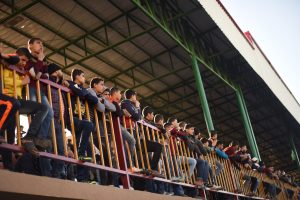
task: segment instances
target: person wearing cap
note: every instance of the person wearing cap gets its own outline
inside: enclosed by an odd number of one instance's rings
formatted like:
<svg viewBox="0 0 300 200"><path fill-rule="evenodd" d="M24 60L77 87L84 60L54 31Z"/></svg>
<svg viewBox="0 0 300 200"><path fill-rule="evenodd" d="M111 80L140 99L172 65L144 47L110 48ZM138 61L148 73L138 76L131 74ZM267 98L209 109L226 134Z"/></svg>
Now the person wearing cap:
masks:
<svg viewBox="0 0 300 200"><path fill-rule="evenodd" d="M57 145L57 154L63 156L64 154L64 146L63 141L62 128L60 116L60 109L65 123L69 123L69 118L66 105L66 100L63 92L59 93L58 88L54 87L51 87L52 107L54 114L54 120L55 130ZM52 63L48 65L48 68L49 80L53 82L54 83L61 85L63 80L63 74L60 66L57 65L53 63ZM64 168L64 162L60 160L53 160L53 165L52 176L56 178L60 178L65 179L66 175Z"/></svg>

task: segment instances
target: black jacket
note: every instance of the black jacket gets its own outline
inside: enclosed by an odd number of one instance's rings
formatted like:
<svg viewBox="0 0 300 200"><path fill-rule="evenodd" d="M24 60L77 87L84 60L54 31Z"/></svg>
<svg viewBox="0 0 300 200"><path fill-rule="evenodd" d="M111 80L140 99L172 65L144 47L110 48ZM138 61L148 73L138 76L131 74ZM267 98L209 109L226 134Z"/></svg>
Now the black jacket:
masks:
<svg viewBox="0 0 300 200"><path fill-rule="evenodd" d="M98 98L90 94L88 90L77 84L72 81L68 81L69 85L69 89L73 92L73 94L71 98L72 109L75 117L78 117L78 112L76 104L76 97L78 96L80 100L81 106L81 112L84 118L85 117L86 119L85 113L86 115L85 108L85 100L87 100L89 105L96 105L98 102Z"/></svg>

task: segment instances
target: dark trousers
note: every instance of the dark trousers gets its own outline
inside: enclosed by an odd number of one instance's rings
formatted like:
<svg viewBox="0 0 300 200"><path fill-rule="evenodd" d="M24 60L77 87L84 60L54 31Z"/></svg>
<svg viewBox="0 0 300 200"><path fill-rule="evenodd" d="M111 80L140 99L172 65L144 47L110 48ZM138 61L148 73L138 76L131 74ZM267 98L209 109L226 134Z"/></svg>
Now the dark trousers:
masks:
<svg viewBox="0 0 300 200"><path fill-rule="evenodd" d="M58 119L54 119L55 127L56 138L57 146L57 151L58 155L64 155L64 146L63 142L62 127ZM64 161L58 160L53 160L52 167L53 165L53 172L52 172L54 177L60 178L61 176L65 176L64 163ZM64 132L63 134L65 134Z"/></svg>
<svg viewBox="0 0 300 200"><path fill-rule="evenodd" d="M154 153L152 159L149 156L149 160L151 168L151 169L156 170L157 170L159 160L162 152L162 148L163 148L161 144L160 143L147 140L146 141L147 150L148 152L152 152ZM144 146L144 142L145 141L141 140L141 146L144 157L144 161L146 164L145 150Z"/></svg>
<svg viewBox="0 0 300 200"><path fill-rule="evenodd" d="M78 149L78 156L85 156L89 143L89 139L90 135L93 131L94 130L93 123L86 120L80 120L79 118L75 117L74 118L74 125L75 129L76 141ZM89 174L88 169L89 168L78 165L77 168L77 180L81 182L90 180L89 179Z"/></svg>
<svg viewBox="0 0 300 200"><path fill-rule="evenodd" d="M27 139L32 139L38 135L39 131L42 123L47 113L47 107L39 103L33 101L23 100L17 100L14 102L18 102L19 109L19 113L22 114L32 115L32 120L30 125L26 136L24 137ZM8 143L13 144L15 139L15 131L16 121L15 114L17 110L15 108L14 112L12 112L7 121L4 125L7 131L7 135ZM5 165L9 165L6 167L10 168L12 157L12 156L11 152L4 151L3 158Z"/></svg>
<svg viewBox="0 0 300 200"><path fill-rule="evenodd" d="M0 130L1 137L2 136L4 136L4 131L7 130L7 141L9 144L13 144L15 139L15 115L17 111L20 107L21 106L19 101L17 99L1 94L0 95L0 99L4 101L9 101L12 105L12 107L10 111L7 116L7 117L2 126ZM0 152L2 154L3 164L6 169L8 169L13 170L12 161L12 154L11 152L4 149L1 149ZM0 114L1 118L2 118L7 108L6 106L1 106L0 109Z"/></svg>

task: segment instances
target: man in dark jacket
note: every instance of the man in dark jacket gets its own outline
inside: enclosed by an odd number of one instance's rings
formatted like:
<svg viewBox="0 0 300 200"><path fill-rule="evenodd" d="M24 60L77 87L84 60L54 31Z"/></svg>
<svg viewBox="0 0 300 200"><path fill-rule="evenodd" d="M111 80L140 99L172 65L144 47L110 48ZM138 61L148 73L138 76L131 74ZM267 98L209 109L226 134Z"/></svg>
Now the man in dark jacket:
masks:
<svg viewBox="0 0 300 200"><path fill-rule="evenodd" d="M202 181L203 181L205 186L209 187L213 187L208 182L209 168L209 164L207 160L204 160L204 157L202 157L207 155L207 152L203 146L203 143L201 146L198 141L198 146L196 143L194 139L194 126L190 124L187 124L186 126L186 130L187 136L185 141L187 145L188 149L196 154L196 158L197 163L196 168L197 166L197 181L201 182Z"/></svg>
<svg viewBox="0 0 300 200"><path fill-rule="evenodd" d="M126 117L125 116L126 122L126 127L130 127L129 121L129 117L135 122L140 120L142 116L141 115L140 103L137 99L136 94L136 92L130 89L129 89L124 92L125 101L124 99L121 103L121 109L126 113L128 113ZM162 145L156 142L149 141L149 140L145 138L141 138L142 150L144 155L145 155L144 140L145 139L148 153L149 152L154 152L153 158L151 159L150 164L151 169L156 171L158 166L158 164L162 150ZM135 123L132 123L133 128ZM158 175L156 172L154 173Z"/></svg>
<svg viewBox="0 0 300 200"><path fill-rule="evenodd" d="M110 94L112 101L112 102L116 108L116 111L112 113L114 117L119 117L120 121L121 131L124 144L124 148L125 146L125 142L127 142L128 143L130 155L132 163L133 165L134 161L133 158L136 142L135 138L131 135L123 125L123 112L119 104L120 104L121 98L121 92L118 88L114 87L110 89ZM133 167L131 170L131 171L135 172L139 170ZM126 157L127 161L127 166L129 166L129 160L128 156Z"/></svg>
<svg viewBox="0 0 300 200"><path fill-rule="evenodd" d="M76 141L78 148L78 156L79 160L84 161L91 161L91 157L86 156L86 151L89 144L89 138L94 129L93 123L87 120L86 119L85 104L85 100L92 105L97 105L98 101L97 97L92 96L83 86L85 82L84 72L79 69L73 69L71 75L72 81L65 81L64 84L69 87L74 94L71 99L71 106L74 113L73 119L74 121L74 126L76 127L75 131L76 137ZM78 166L77 181L84 182L88 181L88 172L82 167ZM76 99L78 95L79 99L80 106L76 105ZM83 114L83 118L81 121L79 114Z"/></svg>
<svg viewBox="0 0 300 200"><path fill-rule="evenodd" d="M54 114L54 120L55 130L57 145L57 151L58 155L64 155L64 147L62 131L62 121L63 119L65 123L66 122L70 120L67 120L67 112L65 101L65 96L61 93L58 92L58 88L54 87L51 87L52 107ZM62 84L63 75L61 69L58 65L54 64L50 64L48 67L49 80L57 84ZM54 160L53 163L53 177L60 178L65 178L66 174L64 168L64 162L60 160ZM61 120L60 113L62 113L62 118ZM65 134L64 131L63 134Z"/></svg>

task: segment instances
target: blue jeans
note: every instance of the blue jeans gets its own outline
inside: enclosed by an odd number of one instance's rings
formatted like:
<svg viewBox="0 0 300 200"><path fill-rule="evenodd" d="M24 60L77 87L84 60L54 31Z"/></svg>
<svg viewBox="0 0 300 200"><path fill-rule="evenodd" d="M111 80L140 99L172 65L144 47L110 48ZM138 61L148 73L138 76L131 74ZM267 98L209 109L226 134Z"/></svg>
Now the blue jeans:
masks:
<svg viewBox="0 0 300 200"><path fill-rule="evenodd" d="M180 166L183 161L186 162L186 158L187 159L189 166L189 177L191 177L193 175L194 171L195 168L197 163L196 159L190 157L186 157L180 156L178 158L178 171L180 171ZM185 175L181 175L184 177L185 177Z"/></svg>
<svg viewBox="0 0 300 200"><path fill-rule="evenodd" d="M133 165L134 163L134 158L133 160L134 151L136 143L136 141L134 137L128 132L126 128L121 125L120 124L121 130L123 141L124 148L125 152L126 152L126 148L125 141L128 143L130 154L132 162ZM126 157L127 168L129 165L129 161L128 154L129 153L125 153Z"/></svg>
<svg viewBox="0 0 300 200"><path fill-rule="evenodd" d="M42 104L47 106L47 114L43 122L42 122L40 130L38 135L37 136L37 137L42 138L50 138L51 136L51 121L54 115L53 111L50 105L46 96L42 91L41 93L41 102ZM37 101L37 99L36 88L30 87L29 91L30 93L30 100L38 102Z"/></svg>
<svg viewBox="0 0 300 200"><path fill-rule="evenodd" d="M78 156L85 156L87 152L86 153L89 143L89 138L94 129L93 123L86 120L79 120L79 118L75 117L73 117L74 121L75 132L76 138L76 142L78 149ZM89 168L78 165L77 168L77 180L80 182L87 181L89 180L89 176L88 169Z"/></svg>
<svg viewBox="0 0 300 200"><path fill-rule="evenodd" d="M74 121L75 133L76 137L76 141L78 149L78 156L85 156L86 154L87 147L89 143L89 138L94 129L93 123L86 120L79 120L79 118L75 117L73 117Z"/></svg>
<svg viewBox="0 0 300 200"><path fill-rule="evenodd" d="M57 119L55 119L55 129L57 145L57 149L58 155L64 155L64 147L63 142L62 129L61 125ZM64 162L60 160L53 160L53 176L55 177L59 177L66 174L64 168Z"/></svg>
<svg viewBox="0 0 300 200"><path fill-rule="evenodd" d="M202 178L205 183L208 182L209 168L209 166L208 161L200 159L196 159L197 163L197 178Z"/></svg>
<svg viewBox="0 0 300 200"><path fill-rule="evenodd" d="M212 179L212 183L215 184L216 180L216 176L218 176L223 169L223 166L219 161L215 160L216 166L216 170L214 174L213 171L211 167L211 165L209 165L209 173Z"/></svg>

